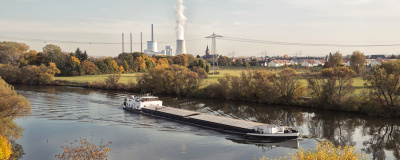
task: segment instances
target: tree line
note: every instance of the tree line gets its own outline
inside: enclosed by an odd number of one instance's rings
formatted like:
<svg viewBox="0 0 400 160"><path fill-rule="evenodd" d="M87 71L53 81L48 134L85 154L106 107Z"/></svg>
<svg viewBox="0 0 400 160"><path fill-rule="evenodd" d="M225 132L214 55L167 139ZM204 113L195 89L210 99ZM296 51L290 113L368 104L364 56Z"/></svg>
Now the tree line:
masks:
<svg viewBox="0 0 400 160"><path fill-rule="evenodd" d="M305 76L288 67L277 73L269 71L266 69L250 70L239 75L226 75L218 80L218 82L201 87L202 79L207 78L207 74L210 69L210 64L203 59L184 54L175 56L156 56L150 57L142 53L121 53L116 58L108 57L95 58L87 56L87 52L82 52L79 48L73 53L65 53L56 45L47 45L43 48L43 52L36 53L32 50L28 52L29 46L21 43L11 42L2 42L0 48L0 74L7 82L36 84L48 83L52 81L52 76L57 75L113 74L104 82L94 83L88 83L89 87L113 89L131 89L136 91L217 98L232 100L252 101L256 102L274 104L302 105L320 108L353 111L385 116L400 116L400 61L396 60L384 62L380 66L376 66L369 70L366 69L366 60L364 54L358 51L353 52L350 58L350 66L346 67L342 64L343 56L338 52L329 55L328 60L321 70ZM137 80L124 84L117 83L122 72L147 72ZM355 77L362 77L365 83L364 90L356 95L353 82Z"/></svg>
<svg viewBox="0 0 400 160"><path fill-rule="evenodd" d="M115 57L100 57L96 58L87 54L87 52L77 48L74 53L63 52L59 46L51 44L44 45L42 53L34 50L29 50L30 47L24 43L10 42L2 41L4 42L0 42L0 76L6 81L10 83L41 84L49 83L54 80L54 76L77 76L103 74L114 74L138 72L149 72L149 70L157 66L164 68L174 64L187 67L204 77L206 77L210 67L210 64L201 59L200 59L188 54L173 56L155 56L151 57L143 53L136 52L132 53L122 53Z"/></svg>
<svg viewBox="0 0 400 160"><path fill-rule="evenodd" d="M186 68L179 68L153 69L148 73L139 78L136 90L150 92L183 95L187 95L196 97L217 98L232 100L248 101L272 104L299 105L318 108L342 110L356 112L364 112L372 115L387 116L400 116L400 61L396 60L384 62L380 66L376 66L367 72L366 67L366 60L364 54L356 50L351 56L352 60L351 65L346 67L342 63L342 55L339 53L331 54L325 67L319 71L305 77L298 73L293 69L288 67L277 73L262 69L243 71L239 76L226 74L223 78L219 78L217 83L210 84L205 87L200 87L199 83L202 78L196 73L189 73ZM364 79L364 88L360 93L356 94L353 82L355 77L360 77ZM197 77L200 81L195 81ZM179 86L184 88L175 88Z"/></svg>

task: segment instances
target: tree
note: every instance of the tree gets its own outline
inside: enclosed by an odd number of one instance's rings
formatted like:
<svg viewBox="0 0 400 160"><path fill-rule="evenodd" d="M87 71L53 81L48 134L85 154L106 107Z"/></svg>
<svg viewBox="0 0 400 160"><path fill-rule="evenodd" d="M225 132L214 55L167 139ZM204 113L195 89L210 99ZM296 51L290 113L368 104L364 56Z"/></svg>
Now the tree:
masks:
<svg viewBox="0 0 400 160"><path fill-rule="evenodd" d="M124 60L123 63L123 65L122 65L124 69L125 73L132 72L132 70L130 68L128 63Z"/></svg>
<svg viewBox="0 0 400 160"><path fill-rule="evenodd" d="M111 144L111 141L104 145L101 140L99 147L95 145L92 140L88 141L85 139L80 138L79 140L75 140L71 142L65 141L69 145L63 146L60 147L65 151L61 154L57 154L54 158L66 160L72 159L95 160L102 160L107 158L108 157L107 152L111 151L111 149L107 147L109 146L107 145Z"/></svg>
<svg viewBox="0 0 400 160"><path fill-rule="evenodd" d="M53 53L62 52L60 47L56 45L51 44L47 44L44 48L43 46L43 52L46 53Z"/></svg>
<svg viewBox="0 0 400 160"><path fill-rule="evenodd" d="M9 128L17 128L15 124L12 123L12 119L17 118L19 117L30 113L30 104L28 100L24 97L20 95L17 94L17 93L12 86L8 84L0 77L0 121L2 125L0 125L0 135L2 135L8 137L12 139L17 138L19 138L20 134L15 134L15 130L17 133L19 129L13 130ZM12 124L10 125L4 125L6 124Z"/></svg>
<svg viewBox="0 0 400 160"><path fill-rule="evenodd" d="M109 88L116 88L116 87L121 76L121 74L111 74L113 75L109 75L107 79L105 81L108 89Z"/></svg>
<svg viewBox="0 0 400 160"><path fill-rule="evenodd" d="M156 65L155 61L153 60L157 60L153 58L146 55L143 55L144 61L145 59L146 68L146 72L150 70L150 69L155 67Z"/></svg>
<svg viewBox="0 0 400 160"><path fill-rule="evenodd" d="M169 66L168 60L165 58L159 58L157 61L156 65L157 67L166 68Z"/></svg>
<svg viewBox="0 0 400 160"><path fill-rule="evenodd" d="M12 146L11 148L11 143L9 143L7 139L1 135L0 136L0 160L8 160L12 152L11 150Z"/></svg>
<svg viewBox="0 0 400 160"><path fill-rule="evenodd" d="M189 63L195 59L195 57L191 54L185 54L188 58L188 63Z"/></svg>
<svg viewBox="0 0 400 160"><path fill-rule="evenodd" d="M16 159L23 154L23 150L19 148L19 145L15 143L15 140L21 137L23 129L14 122L14 119L19 117L30 113L30 106L29 102L26 98L22 96L17 94L17 93L11 85L8 85L0 76L0 160L6 159Z"/></svg>
<svg viewBox="0 0 400 160"><path fill-rule="evenodd" d="M50 44L46 45L43 49L43 53L47 56L49 57L51 63L52 62L53 62L59 58L59 57L62 53L62 51L60 47L56 45Z"/></svg>
<svg viewBox="0 0 400 160"><path fill-rule="evenodd" d="M299 80L299 76L294 69L288 68L286 68L280 72L278 78L277 76L276 85L278 89L279 95L283 102L289 102L299 97L304 95L304 89L301 82L297 81Z"/></svg>
<svg viewBox="0 0 400 160"><path fill-rule="evenodd" d="M44 64L48 65L50 62L50 60L44 53L40 52L38 53L33 55L29 57L28 61L28 65L35 65L40 66L38 65Z"/></svg>
<svg viewBox="0 0 400 160"><path fill-rule="evenodd" d="M338 52L337 52L332 55L331 53L328 58L328 62L330 63L333 68L335 68L341 65L341 64L343 60L343 59L342 55Z"/></svg>
<svg viewBox="0 0 400 160"><path fill-rule="evenodd" d="M352 55L351 54L350 62L350 66L353 70L354 71L359 75L362 75L365 71L366 62L366 58L365 58L364 54L359 51L354 51Z"/></svg>
<svg viewBox="0 0 400 160"><path fill-rule="evenodd" d="M136 72L145 72L146 70L146 63L144 59L140 56L141 57L136 58L135 62L133 63L135 64L133 70Z"/></svg>
<svg viewBox="0 0 400 160"><path fill-rule="evenodd" d="M124 63L126 62L128 65L129 66L125 66L125 63L124 66L125 70L128 71L132 70L134 67L134 61L133 54L126 53L122 53L118 55L118 59L121 61L125 61Z"/></svg>
<svg viewBox="0 0 400 160"><path fill-rule="evenodd" d="M242 59L236 59L235 64L235 66L243 66L243 62Z"/></svg>
<svg viewBox="0 0 400 160"><path fill-rule="evenodd" d="M96 65L93 63L87 60L84 60L81 64L83 71L84 69L85 74L90 75L91 75L95 74L98 69Z"/></svg>
<svg viewBox="0 0 400 160"><path fill-rule="evenodd" d="M190 68L194 68L194 67L206 69L204 70L208 73L210 69L210 64L208 62L201 58L198 58L190 62L189 66L187 67Z"/></svg>
<svg viewBox="0 0 400 160"><path fill-rule="evenodd" d="M108 74L113 73L119 73L120 71L119 67L115 61L110 57L107 58L103 60L104 64L107 68L105 71L107 72L103 72L103 74L106 73Z"/></svg>
<svg viewBox="0 0 400 160"><path fill-rule="evenodd" d="M218 65L221 66L228 66L229 64L229 58L226 56L219 56L218 61Z"/></svg>
<svg viewBox="0 0 400 160"><path fill-rule="evenodd" d="M172 57L173 64L181 65L182 66L186 66L184 67L188 66L189 59L188 58L185 54L182 54Z"/></svg>
<svg viewBox="0 0 400 160"><path fill-rule="evenodd" d="M75 55L74 56L79 59L80 62L82 62L88 59L88 56L86 51L82 52L78 47L75 52Z"/></svg>
<svg viewBox="0 0 400 160"><path fill-rule="evenodd" d="M17 82L19 78L19 70L18 66L15 66L11 64L0 64L0 77L3 78L6 82L11 83L17 83Z"/></svg>
<svg viewBox="0 0 400 160"><path fill-rule="evenodd" d="M82 74L82 67L81 67L79 59L73 56L70 57L70 60L71 72L72 70L71 74L75 76L78 76Z"/></svg>
<svg viewBox="0 0 400 160"><path fill-rule="evenodd" d="M156 93L163 93L181 95L186 95L191 93L195 91L199 87L202 80L198 75L198 74L194 72L183 66L176 65L172 65L167 68L163 68L159 67L154 68L149 71L149 74L144 74L138 78L138 86L141 91Z"/></svg>
<svg viewBox="0 0 400 160"><path fill-rule="evenodd" d="M367 81L366 85L371 88L370 95L370 99L381 105L380 106L384 109L394 110L399 109L400 103L400 60L395 60L397 61L392 61L384 62L379 66L375 66L373 69L373 74L366 78Z"/></svg>
<svg viewBox="0 0 400 160"><path fill-rule="evenodd" d="M23 43L12 42L2 41L4 42L0 42L0 63L14 63L25 53L29 50L29 46Z"/></svg>
<svg viewBox="0 0 400 160"><path fill-rule="evenodd" d="M337 67L335 68L326 68L321 70L320 74L308 79L310 94L315 98L316 98L319 104L324 105L328 107L335 106L339 106L343 104L349 94L353 93L355 87L352 85L353 79L356 75L354 71L346 67Z"/></svg>
<svg viewBox="0 0 400 160"><path fill-rule="evenodd" d="M259 66L259 62L255 59L253 59L249 62L250 64L250 66Z"/></svg>

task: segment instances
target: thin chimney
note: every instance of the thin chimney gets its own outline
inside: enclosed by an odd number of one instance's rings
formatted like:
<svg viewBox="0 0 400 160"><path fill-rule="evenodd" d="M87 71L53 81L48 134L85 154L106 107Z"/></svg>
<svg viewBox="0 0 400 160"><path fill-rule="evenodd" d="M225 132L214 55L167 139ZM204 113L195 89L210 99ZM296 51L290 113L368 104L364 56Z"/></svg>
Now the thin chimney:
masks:
<svg viewBox="0 0 400 160"><path fill-rule="evenodd" d="M130 33L130 53L132 53L132 33Z"/></svg>
<svg viewBox="0 0 400 160"><path fill-rule="evenodd" d="M122 33L122 53L124 53L124 33Z"/></svg>
<svg viewBox="0 0 400 160"><path fill-rule="evenodd" d="M151 34L152 40L150 41L154 41L153 28L153 23L151 26Z"/></svg>
<svg viewBox="0 0 400 160"><path fill-rule="evenodd" d="M142 46L143 48L142 37L142 31L141 34L141 53L143 53Z"/></svg>

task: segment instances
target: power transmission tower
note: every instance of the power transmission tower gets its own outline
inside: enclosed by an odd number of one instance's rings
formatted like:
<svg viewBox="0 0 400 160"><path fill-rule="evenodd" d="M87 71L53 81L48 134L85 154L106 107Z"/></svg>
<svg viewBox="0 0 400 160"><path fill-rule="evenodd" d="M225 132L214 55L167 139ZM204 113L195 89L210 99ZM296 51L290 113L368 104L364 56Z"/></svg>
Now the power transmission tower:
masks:
<svg viewBox="0 0 400 160"><path fill-rule="evenodd" d="M215 59L219 57L215 57L219 55L216 52L216 38L219 37L223 37L223 36L215 34L214 32L213 34L205 38L212 38L212 51L211 56L212 54L213 68L213 74L215 74ZM217 71L218 69L219 71L218 65L218 61L216 62L217 64ZM218 75L219 73L219 72L218 70Z"/></svg>

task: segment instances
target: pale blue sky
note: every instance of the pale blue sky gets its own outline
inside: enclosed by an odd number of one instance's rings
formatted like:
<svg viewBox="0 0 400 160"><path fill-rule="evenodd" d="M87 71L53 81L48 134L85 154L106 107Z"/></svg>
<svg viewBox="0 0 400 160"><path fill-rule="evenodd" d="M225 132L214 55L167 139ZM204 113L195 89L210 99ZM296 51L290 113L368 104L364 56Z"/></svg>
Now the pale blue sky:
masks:
<svg viewBox="0 0 400 160"><path fill-rule="evenodd" d="M296 42L301 43L354 44L358 45L373 44L400 44L400 1L395 0L257 0L185 0L186 9L185 15L188 19L186 25L185 36L188 52L195 55L203 55L207 44L211 44L211 40L203 38L214 32L221 35L231 37L272 41ZM121 51L121 44L112 45L61 43L51 42L51 40L66 41L95 42L106 42L117 43L121 42L121 33L125 33L125 42L129 42L129 33L133 34L135 43L140 43L139 34L143 31L143 41L150 40L150 26L154 23L155 35L155 40L169 43L158 43L158 50L163 50L167 44L175 47L175 24L176 20L173 6L176 0L0 0L0 41L18 41L28 44L33 49L39 51L48 43L59 45L64 51L71 52L79 47L94 56L117 56ZM321 56L338 50L346 55L358 49L366 54L399 54L400 46L386 47L367 47L291 46L255 43L235 42L223 40L217 40L217 49L219 54L226 55L234 51L236 56L261 56L261 52L267 50L267 55L272 56L287 54L293 56L301 51L302 55ZM140 46L135 44L133 51L140 51ZM125 45L125 51L129 52L129 45Z"/></svg>

